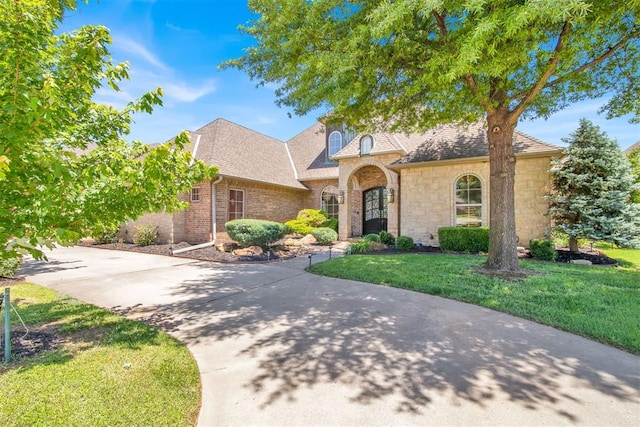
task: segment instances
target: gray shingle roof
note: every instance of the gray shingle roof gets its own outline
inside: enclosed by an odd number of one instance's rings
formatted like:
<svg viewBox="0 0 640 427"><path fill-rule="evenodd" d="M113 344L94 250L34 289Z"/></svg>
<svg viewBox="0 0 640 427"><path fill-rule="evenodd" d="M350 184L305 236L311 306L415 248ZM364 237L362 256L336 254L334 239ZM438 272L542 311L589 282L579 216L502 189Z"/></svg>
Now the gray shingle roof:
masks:
<svg viewBox="0 0 640 427"><path fill-rule="evenodd" d="M288 148L296 168L298 179L302 181L308 180L329 179L333 179L338 178L338 165L334 162L328 161L326 154L325 129L323 123L317 123L290 139L286 144Z"/></svg>
<svg viewBox="0 0 640 427"><path fill-rule="evenodd" d="M284 143L280 141L224 119L219 118L191 133L192 146L198 145L196 150L195 157L210 165L218 165L220 175L272 184L281 186L308 190L305 186L295 179L294 170ZM199 134L200 142L196 143Z"/></svg>
<svg viewBox="0 0 640 427"><path fill-rule="evenodd" d="M422 143L403 157L394 162L391 166L401 166L425 162L480 157L487 157L489 153L485 124L480 122L464 126L442 125L424 133ZM533 154L537 153L560 154L561 148L544 142L516 130L514 137L514 150L516 154Z"/></svg>
<svg viewBox="0 0 640 427"><path fill-rule="evenodd" d="M625 150L625 153L629 154L632 151L636 149L640 149L640 141L637 142L633 144Z"/></svg>

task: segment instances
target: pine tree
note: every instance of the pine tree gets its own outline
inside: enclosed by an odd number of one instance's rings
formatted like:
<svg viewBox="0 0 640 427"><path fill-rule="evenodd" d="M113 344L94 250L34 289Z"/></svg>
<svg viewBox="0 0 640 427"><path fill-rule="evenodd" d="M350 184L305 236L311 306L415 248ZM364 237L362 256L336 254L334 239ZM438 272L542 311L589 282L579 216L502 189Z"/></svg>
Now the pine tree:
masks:
<svg viewBox="0 0 640 427"><path fill-rule="evenodd" d="M579 128L569 137L562 140L570 146L564 151L565 158L554 162L551 172L553 189L549 195L550 205L548 213L554 221L554 230L566 233L569 237L569 247L572 252L578 252L578 239L584 238L609 241L625 246L636 246L640 230L639 217L640 212L635 204L630 202L630 194L635 187L634 180L629 161L619 148L616 141L609 138L587 119L581 119Z"/></svg>

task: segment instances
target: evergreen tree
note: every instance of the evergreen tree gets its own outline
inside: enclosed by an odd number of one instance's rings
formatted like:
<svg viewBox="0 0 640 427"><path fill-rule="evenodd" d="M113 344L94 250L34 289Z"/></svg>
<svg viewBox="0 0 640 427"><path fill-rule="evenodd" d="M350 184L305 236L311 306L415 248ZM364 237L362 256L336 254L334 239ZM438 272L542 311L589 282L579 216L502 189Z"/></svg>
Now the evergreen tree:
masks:
<svg viewBox="0 0 640 427"><path fill-rule="evenodd" d="M567 234L569 238L569 247L572 252L578 252L578 239L583 238L610 241L625 246L632 246L636 244L640 227L637 205L630 202L630 194L635 187L634 180L629 161L619 148L616 141L609 138L587 119L581 119L579 128L569 137L562 140L569 145L565 152L565 159L555 161L551 170L553 190L548 196L550 207L548 213L554 221L553 229Z"/></svg>
<svg viewBox="0 0 640 427"><path fill-rule="evenodd" d="M632 202L635 203L640 204L640 148L636 148L628 154L628 158L631 165L632 173L635 177L636 189L632 191L631 198Z"/></svg>

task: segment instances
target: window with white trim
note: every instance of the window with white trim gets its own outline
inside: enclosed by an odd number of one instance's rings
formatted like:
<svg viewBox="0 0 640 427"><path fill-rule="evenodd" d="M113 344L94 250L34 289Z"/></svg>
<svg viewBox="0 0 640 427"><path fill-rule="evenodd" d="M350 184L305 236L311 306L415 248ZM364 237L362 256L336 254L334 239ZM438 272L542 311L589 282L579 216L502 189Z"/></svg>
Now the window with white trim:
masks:
<svg viewBox="0 0 640 427"><path fill-rule="evenodd" d="M482 214L483 209L482 200L482 184L480 180L477 176L469 174L461 177L456 181L455 192L455 225L463 227L475 227L482 226L483 221Z"/></svg>
<svg viewBox="0 0 640 427"><path fill-rule="evenodd" d="M236 190L230 189L229 194L228 217L229 220L240 219L244 218L244 190Z"/></svg>
<svg viewBox="0 0 640 427"><path fill-rule="evenodd" d="M327 213L327 218L338 218L339 203L338 202L338 190L333 187L328 187L323 190L321 198L321 209Z"/></svg>
<svg viewBox="0 0 640 427"><path fill-rule="evenodd" d="M333 131L329 136L328 141L328 157L330 158L342 149L342 144L343 138L341 132L337 131Z"/></svg>
<svg viewBox="0 0 640 427"><path fill-rule="evenodd" d="M370 135L366 135L361 138L360 143L360 154L363 155L369 155L374 145L374 141L372 136Z"/></svg>
<svg viewBox="0 0 640 427"><path fill-rule="evenodd" d="M191 189L190 200L192 202L199 202L200 200L200 187L194 187Z"/></svg>

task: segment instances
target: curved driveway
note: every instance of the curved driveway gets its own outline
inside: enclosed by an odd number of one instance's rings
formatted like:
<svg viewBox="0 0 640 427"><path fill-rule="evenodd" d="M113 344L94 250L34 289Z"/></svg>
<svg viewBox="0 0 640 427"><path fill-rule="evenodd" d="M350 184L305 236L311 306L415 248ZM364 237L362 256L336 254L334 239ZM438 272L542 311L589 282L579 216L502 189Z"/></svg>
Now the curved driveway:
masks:
<svg viewBox="0 0 640 427"><path fill-rule="evenodd" d="M358 282L314 276L303 271L309 260L304 258L278 263L254 265L216 264L177 258L78 247L57 249L49 255L50 263L27 261L23 271L30 280L102 307L128 309L131 316L150 318L186 344L194 354L201 373L203 392L199 426L293 426L526 425L640 425L640 357L564 332L482 308L432 296ZM326 256L315 255L314 263Z"/></svg>

